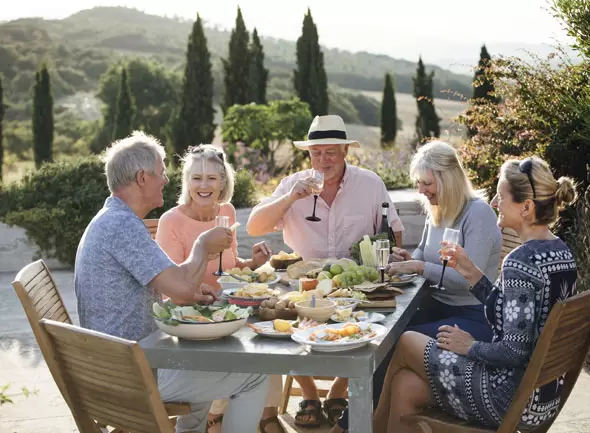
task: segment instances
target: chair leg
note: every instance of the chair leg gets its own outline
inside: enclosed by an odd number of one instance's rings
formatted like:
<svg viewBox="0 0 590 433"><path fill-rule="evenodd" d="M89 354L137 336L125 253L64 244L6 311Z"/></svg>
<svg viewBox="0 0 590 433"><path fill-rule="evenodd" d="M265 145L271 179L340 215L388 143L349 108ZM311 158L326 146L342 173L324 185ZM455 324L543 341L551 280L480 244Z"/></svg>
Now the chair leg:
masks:
<svg viewBox="0 0 590 433"><path fill-rule="evenodd" d="M287 375L283 389L282 396L282 403L280 409L280 414L285 414L287 410L290 397L292 388L293 380L293 376Z"/></svg>

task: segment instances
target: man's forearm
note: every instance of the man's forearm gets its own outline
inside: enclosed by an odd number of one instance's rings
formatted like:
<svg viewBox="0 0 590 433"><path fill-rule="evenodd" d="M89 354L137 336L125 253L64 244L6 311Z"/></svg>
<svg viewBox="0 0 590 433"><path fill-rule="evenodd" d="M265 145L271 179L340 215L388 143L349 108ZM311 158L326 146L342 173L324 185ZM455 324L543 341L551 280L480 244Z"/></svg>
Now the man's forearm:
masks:
<svg viewBox="0 0 590 433"><path fill-rule="evenodd" d="M285 195L267 204L257 206L253 211L247 223L247 231L250 236L261 236L273 231L279 223L287 210L289 209L293 202L292 202L289 194L285 194Z"/></svg>
<svg viewBox="0 0 590 433"><path fill-rule="evenodd" d="M180 266L185 268L185 278L189 287L198 288L203 280L208 263L208 255L203 245L196 241L193 246L191 253L185 262Z"/></svg>
<svg viewBox="0 0 590 433"><path fill-rule="evenodd" d="M402 232L400 231L396 231L395 233L394 231L394 236L396 244L396 247L401 248L402 248Z"/></svg>

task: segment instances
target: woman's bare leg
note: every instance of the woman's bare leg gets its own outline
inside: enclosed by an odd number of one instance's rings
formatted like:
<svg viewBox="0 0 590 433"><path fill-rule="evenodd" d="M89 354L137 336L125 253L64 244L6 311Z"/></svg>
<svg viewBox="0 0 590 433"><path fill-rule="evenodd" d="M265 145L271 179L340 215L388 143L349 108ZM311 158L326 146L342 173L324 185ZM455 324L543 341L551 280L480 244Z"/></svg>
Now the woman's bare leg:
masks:
<svg viewBox="0 0 590 433"><path fill-rule="evenodd" d="M424 352L430 337L419 333L408 331L401 336L395 351L390 365L393 375L388 399L390 403L387 429L387 433L406 433L411 431L407 426L401 423L401 416L417 413L423 408L436 403L432 397L430 386L424 364Z"/></svg>

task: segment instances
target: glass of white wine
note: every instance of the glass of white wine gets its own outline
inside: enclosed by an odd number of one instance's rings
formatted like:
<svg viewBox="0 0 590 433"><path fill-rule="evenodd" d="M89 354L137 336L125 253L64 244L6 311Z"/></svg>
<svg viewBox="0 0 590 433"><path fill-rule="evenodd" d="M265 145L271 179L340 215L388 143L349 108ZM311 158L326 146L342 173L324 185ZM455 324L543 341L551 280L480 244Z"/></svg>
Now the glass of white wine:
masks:
<svg viewBox="0 0 590 433"><path fill-rule="evenodd" d="M450 255L444 255L444 252L454 252L456 246L459 243L460 231L455 229L445 228L442 240L448 243L443 250L443 267L440 280L438 284L432 287L436 288L440 290L445 290L443 286L443 279L445 271L448 261L451 257Z"/></svg>
<svg viewBox="0 0 590 433"><path fill-rule="evenodd" d="M390 246L389 240L381 240L375 240L375 245L377 260L377 267L381 274L381 283L384 283L384 272L389 260L389 256Z"/></svg>
<svg viewBox="0 0 590 433"><path fill-rule="evenodd" d="M216 221L216 227L220 227L229 228L229 216L216 216L215 223ZM219 266L217 271L213 273L214 275L219 276L223 276L228 275L227 273L223 271L222 264L222 257L223 249L220 253L219 260Z"/></svg>
<svg viewBox="0 0 590 433"><path fill-rule="evenodd" d="M312 170L311 175L312 179L315 184L312 190L314 197L314 201L313 212L311 216L306 217L306 220L316 222L322 219L316 216L316 208L318 195L322 192L324 184L324 177L323 173L317 170Z"/></svg>

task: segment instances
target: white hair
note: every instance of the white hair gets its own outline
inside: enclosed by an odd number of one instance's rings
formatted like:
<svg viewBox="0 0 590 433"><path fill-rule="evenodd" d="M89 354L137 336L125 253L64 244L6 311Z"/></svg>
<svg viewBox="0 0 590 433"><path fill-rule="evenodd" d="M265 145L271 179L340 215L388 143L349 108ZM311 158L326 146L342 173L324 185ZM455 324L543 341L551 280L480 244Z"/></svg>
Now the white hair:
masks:
<svg viewBox="0 0 590 433"><path fill-rule="evenodd" d="M134 131L131 135L123 139L115 141L111 146L106 149L103 155L103 160L105 163L105 172L109 189L112 193L125 186L135 181L136 175L141 170L154 174L155 172L158 159L164 161L166 154L165 149L155 137L146 134L140 131Z"/></svg>

